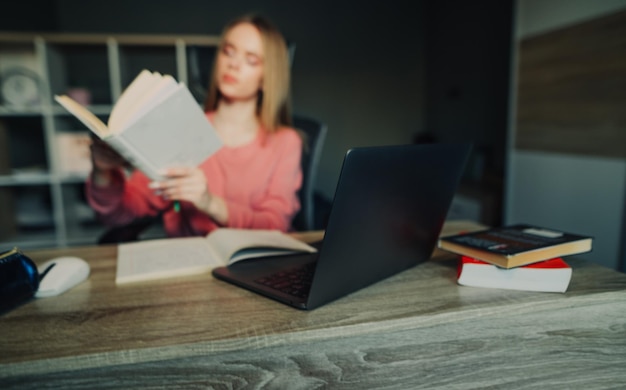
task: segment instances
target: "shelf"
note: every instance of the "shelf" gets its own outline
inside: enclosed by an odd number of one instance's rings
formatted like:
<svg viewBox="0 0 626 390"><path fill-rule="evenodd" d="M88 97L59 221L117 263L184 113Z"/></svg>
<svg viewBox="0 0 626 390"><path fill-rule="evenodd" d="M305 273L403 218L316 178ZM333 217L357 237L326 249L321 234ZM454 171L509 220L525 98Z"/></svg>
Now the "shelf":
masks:
<svg viewBox="0 0 626 390"><path fill-rule="evenodd" d="M50 231L48 232L24 233L15 235L7 239L0 238L0 248L5 250L17 247L23 250L54 247L58 245L58 241L54 231Z"/></svg>
<svg viewBox="0 0 626 390"><path fill-rule="evenodd" d="M180 40L192 45L217 46L219 42L219 37L214 35L180 34L182 35L166 34L117 34L113 35L109 34L93 33L78 33L28 32L2 32L0 35L0 42L7 45L20 45L27 46L37 39L40 39L46 42L58 44L105 44L111 40L115 40L121 44L134 45L140 45L173 46Z"/></svg>
<svg viewBox="0 0 626 390"><path fill-rule="evenodd" d="M44 113L41 106L31 107L9 106L4 105L0 105L0 117L13 117L36 116L40 116Z"/></svg>
<svg viewBox="0 0 626 390"><path fill-rule="evenodd" d="M54 211L51 200L50 188L47 184L37 186L25 187L16 186L10 187L0 187L0 200L5 208L14 212L12 213L3 213L0 219L0 246L23 246L35 242L41 242L48 243L56 238L56 222L54 218Z"/></svg>
<svg viewBox="0 0 626 390"><path fill-rule="evenodd" d="M199 102L204 100L209 77L219 41L219 36L201 35L178 35L47 33L0 32L0 76L22 72L36 83L29 83L31 93L21 96L17 87L7 100L0 93L0 202L3 206L0 216L0 245L31 248L74 245L95 244L105 229L87 203L85 196L85 182L91 170L91 160L89 146L91 135L86 127L54 100L54 95L66 94L83 104L104 123L107 123L114 103L125 88L141 70L145 69L171 75L188 86ZM154 227L143 238L165 237L162 228Z"/></svg>
<svg viewBox="0 0 626 390"><path fill-rule="evenodd" d="M186 47L187 67L187 84L192 94L199 102L203 102L206 98L207 90L210 74L215 58L217 51L217 47L210 47L194 45L191 45Z"/></svg>
<svg viewBox="0 0 626 390"><path fill-rule="evenodd" d="M0 187L13 186L20 186L43 185L51 184L52 180L51 175L47 173L36 173L38 172L28 173L24 172L10 175L0 175Z"/></svg>
<svg viewBox="0 0 626 390"><path fill-rule="evenodd" d="M89 174L85 174L63 174L59 175L59 182L62 184L76 184L85 185L85 181L87 180Z"/></svg>
<svg viewBox="0 0 626 390"><path fill-rule="evenodd" d="M4 155L7 160L8 166L0 167L0 174L8 174L17 171L31 171L36 169L40 172L44 172L48 171L48 156L43 118L38 116L19 116L7 118L0 118L0 153Z"/></svg>
<svg viewBox="0 0 626 390"><path fill-rule="evenodd" d="M77 184L84 185L86 180L87 180L88 174L78 174L80 173L72 174L69 173L65 174L59 174L55 177L47 173L19 173L21 174L5 175L0 175L0 187L13 187L25 186L48 185L57 182L61 184Z"/></svg>
<svg viewBox="0 0 626 390"><path fill-rule="evenodd" d="M2 42L0 49L0 79L2 82L2 93L0 93L0 113L9 115L16 114L28 114L32 111L40 111L41 100L43 88L42 82L43 80L38 66L37 53L34 41L28 42Z"/></svg>
<svg viewBox="0 0 626 390"><path fill-rule="evenodd" d="M175 47L149 46L136 46L120 45L119 50L119 56L121 67L121 79L122 89L127 87L143 69L146 69L164 74L168 74L178 78L178 76Z"/></svg>
<svg viewBox="0 0 626 390"><path fill-rule="evenodd" d="M49 81L51 95L62 94L76 95L81 94L81 104L112 105L112 100L110 73L108 67L108 49L106 44L48 44L47 49L47 60L51 77Z"/></svg>

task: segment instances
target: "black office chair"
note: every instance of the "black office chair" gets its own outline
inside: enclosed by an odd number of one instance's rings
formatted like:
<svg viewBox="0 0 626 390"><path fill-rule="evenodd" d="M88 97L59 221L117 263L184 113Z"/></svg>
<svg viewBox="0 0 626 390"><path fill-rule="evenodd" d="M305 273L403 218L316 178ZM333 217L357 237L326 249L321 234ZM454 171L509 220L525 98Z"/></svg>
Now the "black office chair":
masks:
<svg viewBox="0 0 626 390"><path fill-rule="evenodd" d="M302 186L298 194L301 206L300 210L295 216L292 222L292 228L297 231L301 231L314 230L318 228L315 223L314 185L317 174L321 152L322 148L324 144L327 131L327 126L323 123L311 118L295 115L293 118L293 126L302 133L304 150L303 149L301 163L303 175L303 179Z"/></svg>
<svg viewBox="0 0 626 390"><path fill-rule="evenodd" d="M162 226L161 213L156 216L148 216L139 218L134 220L128 224L124 225L111 227L102 234L97 241L98 245L111 244L117 244L127 242L139 241L142 234L149 228L157 225Z"/></svg>
<svg viewBox="0 0 626 390"><path fill-rule="evenodd" d="M314 193L314 187L321 151L327 131L327 126L323 123L313 119L296 115L293 119L293 126L303 135L303 149L301 161L303 176L302 186L298 194L301 206L300 210L294 217L292 224L292 229L298 231L315 230ZM109 244L138 241L143 233L150 228L162 223L160 214L156 216L139 218L126 225L111 227L98 239L98 244Z"/></svg>

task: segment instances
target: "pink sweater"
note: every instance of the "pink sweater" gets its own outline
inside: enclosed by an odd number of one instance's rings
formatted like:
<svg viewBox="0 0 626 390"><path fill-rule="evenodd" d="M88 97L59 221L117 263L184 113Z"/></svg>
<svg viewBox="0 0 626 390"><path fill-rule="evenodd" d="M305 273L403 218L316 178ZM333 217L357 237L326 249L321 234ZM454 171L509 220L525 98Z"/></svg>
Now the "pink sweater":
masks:
<svg viewBox="0 0 626 390"><path fill-rule="evenodd" d="M207 176L209 192L224 199L228 209L228 227L289 230L292 218L300 207L297 194L302 182L301 161L302 141L295 129L283 128L271 135L262 129L254 141L239 147L223 147L199 166ZM172 201L167 201L156 195L148 187L150 179L137 169L127 178L120 169L115 175L113 184L106 187L98 187L89 179L86 184L87 200L106 225L124 225L141 216L156 215L162 210L164 227L168 236L204 235L220 226L206 214L197 210L191 202L181 202L181 212L173 211Z"/></svg>

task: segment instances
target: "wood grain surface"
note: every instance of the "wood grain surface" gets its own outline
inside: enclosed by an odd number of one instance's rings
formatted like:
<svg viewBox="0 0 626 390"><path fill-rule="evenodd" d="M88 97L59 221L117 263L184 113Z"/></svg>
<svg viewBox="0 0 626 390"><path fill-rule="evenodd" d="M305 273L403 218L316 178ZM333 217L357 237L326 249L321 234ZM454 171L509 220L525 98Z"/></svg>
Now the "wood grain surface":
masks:
<svg viewBox="0 0 626 390"><path fill-rule="evenodd" d="M521 42L519 49L519 74L517 120L515 145L519 149L615 158L626 158L626 51L626 11L621 11L526 39Z"/></svg>
<svg viewBox="0 0 626 390"><path fill-rule="evenodd" d="M210 274L121 286L114 285L116 246L103 246L32 252L31 256L39 263L58 253L80 255L92 264L90 279L62 296L32 301L0 317L0 387L4 389L43 388L238 388L242 389L381 388L616 388L626 383L626 275L576 259L569 260L574 269L571 285L566 294L526 292L465 287L456 285L456 259L436 252L437 261L427 262L310 312L300 311L211 278ZM478 226L447 224L445 234Z"/></svg>

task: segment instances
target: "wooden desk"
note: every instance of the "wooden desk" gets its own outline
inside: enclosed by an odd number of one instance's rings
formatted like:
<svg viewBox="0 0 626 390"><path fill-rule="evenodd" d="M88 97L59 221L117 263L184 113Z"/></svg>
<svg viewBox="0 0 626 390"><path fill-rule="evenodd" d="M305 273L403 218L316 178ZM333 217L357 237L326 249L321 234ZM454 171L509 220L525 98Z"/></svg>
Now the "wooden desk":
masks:
<svg viewBox="0 0 626 390"><path fill-rule="evenodd" d="M89 388L186 387L295 389L300 388L505 388L616 388L626 384L626 275L602 267L571 259L574 270L571 286L566 294L522 292L462 287L455 283L455 260L435 254L436 260L418 266L310 312L297 310L204 275L125 286L114 285L116 246L105 246L29 252L38 263L60 254L79 255L91 263L92 271L89 281L58 297L32 301L0 317L0 388ZM467 223L446 223L446 232L468 228Z"/></svg>

